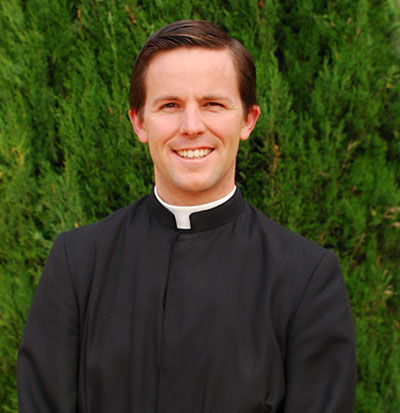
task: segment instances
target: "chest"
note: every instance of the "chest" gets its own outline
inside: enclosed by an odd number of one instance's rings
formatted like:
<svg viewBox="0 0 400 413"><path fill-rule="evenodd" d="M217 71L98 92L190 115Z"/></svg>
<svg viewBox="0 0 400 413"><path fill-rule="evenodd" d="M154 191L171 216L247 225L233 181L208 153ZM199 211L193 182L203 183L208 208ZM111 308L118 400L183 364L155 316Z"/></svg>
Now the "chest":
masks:
<svg viewBox="0 0 400 413"><path fill-rule="evenodd" d="M264 411L266 400L278 401L284 392L283 366L284 350L284 331L285 306L276 306L276 276L271 277L273 260L262 255L262 241L247 243L232 231L213 231L206 233L147 233L131 245L124 244L107 256L95 275L83 323L81 361L82 380L88 394L96 395L106 392L111 395L108 402L134 407L141 412L208 412L235 411L239 413ZM96 405L96 397L92 396L89 404Z"/></svg>

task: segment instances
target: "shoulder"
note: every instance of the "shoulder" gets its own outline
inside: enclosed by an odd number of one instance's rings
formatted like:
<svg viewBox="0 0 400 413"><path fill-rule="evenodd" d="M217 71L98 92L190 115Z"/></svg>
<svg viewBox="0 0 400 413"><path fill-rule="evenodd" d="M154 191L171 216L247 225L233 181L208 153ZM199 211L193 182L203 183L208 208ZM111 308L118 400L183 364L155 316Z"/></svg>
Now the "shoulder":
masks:
<svg viewBox="0 0 400 413"><path fill-rule="evenodd" d="M334 280L343 285L343 278L339 261L335 253L277 223L247 203L246 213L248 222L245 226L250 228L250 234L247 252L262 261L270 282L278 288L282 294L286 294L289 286L294 302L298 301L312 279L317 282L329 284Z"/></svg>
<svg viewBox="0 0 400 413"><path fill-rule="evenodd" d="M131 243L132 239L138 232L138 226L143 225L148 215L145 196L96 222L61 233L56 238L46 264L46 268L51 268L50 272L58 274L58 278L63 276L70 279L74 289L79 296L79 301L85 302L87 293L96 273L103 271L114 256L118 255L119 248L126 242Z"/></svg>
<svg viewBox="0 0 400 413"><path fill-rule="evenodd" d="M246 213L248 221L246 225L253 229L248 252L255 259L259 255L263 270L276 307L276 314L287 314L287 319L293 321L300 306L312 308L316 301L321 299L337 303L347 312L349 307L342 273L339 261L335 253L275 222L252 206L247 204Z"/></svg>
<svg viewBox="0 0 400 413"><path fill-rule="evenodd" d="M72 274L79 274L91 271L100 257L104 257L116 253L118 248L125 240L130 238L139 232L138 228L145 223L148 216L146 201L146 196L118 210L98 221L90 224L61 233L56 238L54 242L51 254L53 256L63 256Z"/></svg>
<svg viewBox="0 0 400 413"><path fill-rule="evenodd" d="M308 239L279 224L261 212L251 204L247 203L246 209L250 225L258 238L263 240L272 255L280 259L289 260L293 262L298 260L303 263L306 261L315 262L319 260L328 253L327 249Z"/></svg>
<svg viewBox="0 0 400 413"><path fill-rule="evenodd" d="M67 246L79 246L91 244L98 245L110 239L115 238L115 236L128 229L134 224L138 215L142 215L147 213L146 200L148 196L144 196L138 200L128 205L117 210L100 220L59 234L56 240L61 239L65 242Z"/></svg>

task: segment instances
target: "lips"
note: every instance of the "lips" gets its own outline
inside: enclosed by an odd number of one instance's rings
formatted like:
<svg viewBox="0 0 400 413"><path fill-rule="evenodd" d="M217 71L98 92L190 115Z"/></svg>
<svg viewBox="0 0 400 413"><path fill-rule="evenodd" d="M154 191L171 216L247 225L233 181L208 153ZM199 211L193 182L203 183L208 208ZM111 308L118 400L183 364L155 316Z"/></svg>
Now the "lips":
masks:
<svg viewBox="0 0 400 413"><path fill-rule="evenodd" d="M176 152L180 157L188 159L199 159L204 157L208 155L212 152L212 149L208 148L201 148L203 149L199 149L189 150L191 149L185 150L177 150Z"/></svg>

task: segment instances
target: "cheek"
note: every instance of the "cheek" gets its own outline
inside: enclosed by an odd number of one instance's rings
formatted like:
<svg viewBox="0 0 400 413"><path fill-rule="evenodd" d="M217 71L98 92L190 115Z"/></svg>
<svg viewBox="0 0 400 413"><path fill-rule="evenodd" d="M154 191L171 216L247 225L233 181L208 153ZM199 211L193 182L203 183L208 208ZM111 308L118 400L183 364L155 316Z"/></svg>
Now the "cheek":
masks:
<svg viewBox="0 0 400 413"><path fill-rule="evenodd" d="M235 136L239 137L241 129L243 123L243 119L234 112L230 113L229 112L225 113L221 113L215 114L211 113L206 116L207 125L209 129L223 135L230 136Z"/></svg>
<svg viewBox="0 0 400 413"><path fill-rule="evenodd" d="M240 138L241 130L241 125L233 120L231 121L215 122L209 126L209 130L223 142L224 146L237 146L239 142Z"/></svg>
<svg viewBox="0 0 400 413"><path fill-rule="evenodd" d="M179 120L177 116L173 115L169 115L167 116L163 116L159 117L148 123L147 134L155 140L161 142L169 138L179 130Z"/></svg>

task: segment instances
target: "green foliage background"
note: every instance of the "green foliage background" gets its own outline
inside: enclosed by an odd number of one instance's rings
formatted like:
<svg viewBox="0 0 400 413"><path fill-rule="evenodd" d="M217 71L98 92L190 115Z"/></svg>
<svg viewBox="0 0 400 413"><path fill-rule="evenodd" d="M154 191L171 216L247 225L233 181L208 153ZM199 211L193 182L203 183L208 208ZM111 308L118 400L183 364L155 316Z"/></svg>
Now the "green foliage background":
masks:
<svg viewBox="0 0 400 413"><path fill-rule="evenodd" d="M134 136L127 116L130 73L134 58L148 35L166 23L183 18L202 18L215 22L244 43L253 55L257 66L259 103L263 114L251 138L240 149L237 179L247 199L275 220L335 251L340 257L353 308L358 346L358 382L356 412L394 412L400 410L399 292L400 212L400 65L399 1L395 0L304 0L300 1L176 0L1 0L0 6L0 308L0 411L17 413L15 366L17 350L34 290L54 238L59 232L97 220L149 192L153 179L149 153Z"/></svg>

